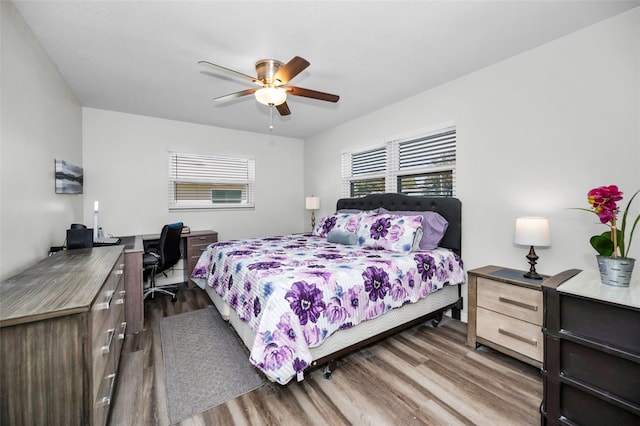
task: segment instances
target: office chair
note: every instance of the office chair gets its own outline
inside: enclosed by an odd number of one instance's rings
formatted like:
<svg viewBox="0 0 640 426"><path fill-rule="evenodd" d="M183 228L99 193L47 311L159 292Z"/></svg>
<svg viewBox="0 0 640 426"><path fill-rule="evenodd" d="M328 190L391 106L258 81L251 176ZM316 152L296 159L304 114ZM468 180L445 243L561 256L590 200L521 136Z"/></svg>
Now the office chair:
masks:
<svg viewBox="0 0 640 426"><path fill-rule="evenodd" d="M150 274L150 286L144 292L144 299L150 294L153 298L156 292L172 296L172 301L176 301L176 294L163 287L176 287L177 293L177 285L165 286L157 287L155 279L156 275L162 273L176 264L181 257L180 248L183 222L163 226L160 237L159 243L155 251L147 250L143 256L143 269Z"/></svg>

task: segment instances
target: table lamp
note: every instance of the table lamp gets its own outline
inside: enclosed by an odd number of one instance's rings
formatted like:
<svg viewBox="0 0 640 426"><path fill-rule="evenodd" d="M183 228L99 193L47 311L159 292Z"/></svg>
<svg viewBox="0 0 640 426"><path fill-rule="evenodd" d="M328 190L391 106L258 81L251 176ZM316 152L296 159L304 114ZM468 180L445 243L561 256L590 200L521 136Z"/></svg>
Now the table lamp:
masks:
<svg viewBox="0 0 640 426"><path fill-rule="evenodd" d="M309 196L305 198L305 202L306 210L311 210L311 224L312 232L315 227L315 213L314 215L315 210L319 209L320 205L320 201L319 197L311 196Z"/></svg>
<svg viewBox="0 0 640 426"><path fill-rule="evenodd" d="M551 240L548 219L543 217L518 217L516 221L514 237L514 244L521 245L530 246L529 252L526 256L529 262L530 266L529 272L525 273L524 277L531 279L542 279L543 277L536 272L535 265L539 257L535 254L534 246L551 246Z"/></svg>

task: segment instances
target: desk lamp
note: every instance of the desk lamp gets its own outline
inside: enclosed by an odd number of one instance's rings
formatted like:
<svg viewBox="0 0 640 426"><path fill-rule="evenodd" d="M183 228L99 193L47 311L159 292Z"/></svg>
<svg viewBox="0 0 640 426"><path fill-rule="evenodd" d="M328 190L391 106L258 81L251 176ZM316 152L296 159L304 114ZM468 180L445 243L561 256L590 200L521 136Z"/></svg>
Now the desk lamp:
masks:
<svg viewBox="0 0 640 426"><path fill-rule="evenodd" d="M99 223L98 219L99 213L99 202L95 200L94 205L94 216L93 235L94 241L98 238L99 234Z"/></svg>
<svg viewBox="0 0 640 426"><path fill-rule="evenodd" d="M311 210L311 225L312 232L315 227L315 213L314 215L315 210L319 209L320 205L320 201L319 197L311 196L305 198L305 202L306 210Z"/></svg>
<svg viewBox="0 0 640 426"><path fill-rule="evenodd" d="M526 256L530 265L530 270L522 276L526 278L538 280L544 278L536 272L535 265L539 257L535 254L534 246L551 246L551 240L548 219L543 217L521 217L516 219L514 238L514 244L521 245L530 246L529 252Z"/></svg>

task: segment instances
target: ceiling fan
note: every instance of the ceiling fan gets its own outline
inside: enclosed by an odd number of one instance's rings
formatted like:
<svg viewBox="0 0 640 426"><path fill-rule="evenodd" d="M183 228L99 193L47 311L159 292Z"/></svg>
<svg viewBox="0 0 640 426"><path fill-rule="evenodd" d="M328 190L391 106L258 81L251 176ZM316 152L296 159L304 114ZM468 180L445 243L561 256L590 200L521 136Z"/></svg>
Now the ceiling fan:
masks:
<svg viewBox="0 0 640 426"><path fill-rule="evenodd" d="M296 56L285 64L280 61L272 59L263 59L256 62L255 66L257 77L253 77L206 61L198 61L199 64L212 70L253 84L257 87L214 98L214 101L223 102L255 93L256 100L262 104L275 107L282 116L290 115L291 111L286 103L287 95L300 96L324 101L335 102L339 101L339 96L313 90L287 85L291 80L311 64L302 57Z"/></svg>

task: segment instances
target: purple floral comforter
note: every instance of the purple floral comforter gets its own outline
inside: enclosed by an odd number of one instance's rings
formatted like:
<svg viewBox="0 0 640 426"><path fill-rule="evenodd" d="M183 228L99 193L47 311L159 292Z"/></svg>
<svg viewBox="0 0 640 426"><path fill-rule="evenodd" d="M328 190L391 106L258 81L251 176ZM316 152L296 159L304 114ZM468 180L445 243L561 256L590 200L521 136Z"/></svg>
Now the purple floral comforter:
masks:
<svg viewBox="0 0 640 426"><path fill-rule="evenodd" d="M446 285L462 284L465 279L462 261L459 256L447 249L439 249L402 254L383 250L368 249L355 245L341 245L330 243L324 238L304 235L222 242L209 246L199 260L191 277L204 279L257 334L251 350L250 361L269 378L281 384L286 384L299 372L304 370L312 360L309 348L320 345L327 337L337 330L350 327L408 303L413 303Z"/></svg>

